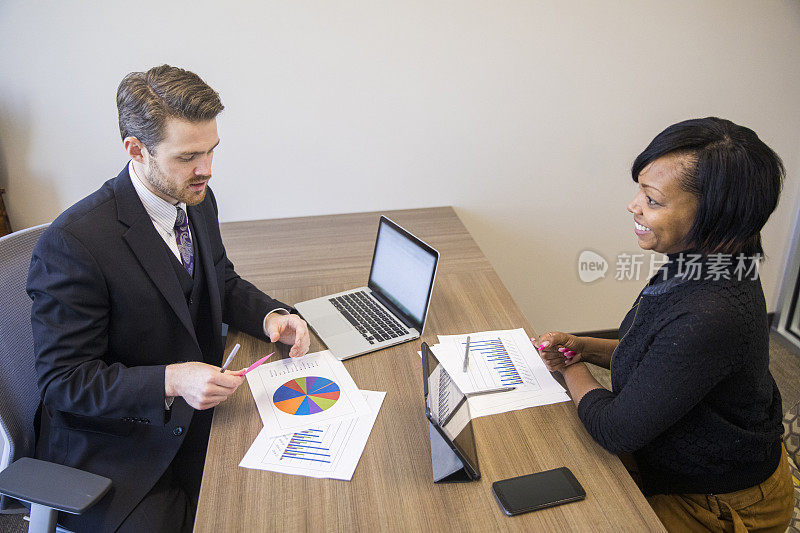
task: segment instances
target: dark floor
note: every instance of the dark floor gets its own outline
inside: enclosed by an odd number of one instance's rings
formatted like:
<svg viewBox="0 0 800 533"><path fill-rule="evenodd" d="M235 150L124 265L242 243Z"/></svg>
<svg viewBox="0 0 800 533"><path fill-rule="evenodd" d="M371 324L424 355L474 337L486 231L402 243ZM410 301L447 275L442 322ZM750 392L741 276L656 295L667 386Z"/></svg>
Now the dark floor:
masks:
<svg viewBox="0 0 800 533"><path fill-rule="evenodd" d="M773 334L770 343L771 371L782 394L784 412L800 400L800 356L796 348L789 348L785 341ZM23 533L27 531L27 522L23 521L22 515L0 515L0 533ZM592 372L601 384L610 388L610 378L609 371L591 366Z"/></svg>
<svg viewBox="0 0 800 533"><path fill-rule="evenodd" d="M23 533L27 532L27 528L28 522L22 519L22 514L17 515L0 515L0 532L7 533Z"/></svg>
<svg viewBox="0 0 800 533"><path fill-rule="evenodd" d="M787 411L794 405L800 401L800 350L796 347L789 345L788 342L774 334L771 336L770 351L771 358L770 369L775 380L781 392L783 404L783 413Z"/></svg>

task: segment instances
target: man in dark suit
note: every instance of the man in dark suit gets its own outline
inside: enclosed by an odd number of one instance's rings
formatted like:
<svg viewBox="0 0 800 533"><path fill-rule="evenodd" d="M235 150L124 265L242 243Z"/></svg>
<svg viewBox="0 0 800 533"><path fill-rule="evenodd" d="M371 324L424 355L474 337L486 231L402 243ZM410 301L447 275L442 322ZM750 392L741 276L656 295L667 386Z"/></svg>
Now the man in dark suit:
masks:
<svg viewBox="0 0 800 533"><path fill-rule="evenodd" d="M192 528L213 408L232 394L245 379L237 372L220 372L223 347L222 322L256 337L292 344L290 356L303 356L310 347L307 326L288 306L272 299L236 274L220 238L216 200L208 187L213 152L218 143L216 117L223 107L216 92L191 72L165 65L125 76L118 89L117 100L121 137L131 160L116 177L60 215L40 239L33 254L27 289L33 301L32 322L41 399L36 456L112 478L112 490L82 517L61 514L60 521L69 528L84 531L178 531Z"/></svg>

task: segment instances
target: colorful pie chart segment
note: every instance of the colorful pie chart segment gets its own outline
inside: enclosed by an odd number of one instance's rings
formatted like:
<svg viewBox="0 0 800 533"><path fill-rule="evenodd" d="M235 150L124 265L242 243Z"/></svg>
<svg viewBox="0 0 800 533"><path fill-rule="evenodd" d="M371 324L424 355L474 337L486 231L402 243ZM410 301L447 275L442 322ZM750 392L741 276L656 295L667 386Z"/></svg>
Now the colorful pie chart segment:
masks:
<svg viewBox="0 0 800 533"><path fill-rule="evenodd" d="M308 415L317 413L327 410L336 403L340 395L340 387L334 382L323 377L309 376L289 381L280 386L273 395L273 403L279 410L292 415Z"/></svg>

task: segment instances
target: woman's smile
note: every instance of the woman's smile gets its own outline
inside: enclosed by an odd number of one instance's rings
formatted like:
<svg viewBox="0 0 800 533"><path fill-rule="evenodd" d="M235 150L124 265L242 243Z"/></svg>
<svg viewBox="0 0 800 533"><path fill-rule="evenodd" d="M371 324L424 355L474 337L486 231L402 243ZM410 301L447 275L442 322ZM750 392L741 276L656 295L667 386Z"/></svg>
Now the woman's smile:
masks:
<svg viewBox="0 0 800 533"><path fill-rule="evenodd" d="M653 230L650 229L650 228L638 223L634 218L635 231L636 234L640 236L645 235Z"/></svg>

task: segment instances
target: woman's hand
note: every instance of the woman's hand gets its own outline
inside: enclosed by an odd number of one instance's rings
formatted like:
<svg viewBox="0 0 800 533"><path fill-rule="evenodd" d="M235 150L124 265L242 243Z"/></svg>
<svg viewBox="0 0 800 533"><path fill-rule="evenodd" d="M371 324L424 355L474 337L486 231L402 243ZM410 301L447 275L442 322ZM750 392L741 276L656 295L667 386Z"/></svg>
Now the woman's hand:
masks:
<svg viewBox="0 0 800 533"><path fill-rule="evenodd" d="M556 331L550 331L532 340L547 368L552 372L560 372L568 366L582 360L586 347L583 338L573 335Z"/></svg>

